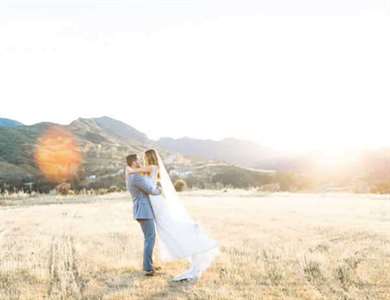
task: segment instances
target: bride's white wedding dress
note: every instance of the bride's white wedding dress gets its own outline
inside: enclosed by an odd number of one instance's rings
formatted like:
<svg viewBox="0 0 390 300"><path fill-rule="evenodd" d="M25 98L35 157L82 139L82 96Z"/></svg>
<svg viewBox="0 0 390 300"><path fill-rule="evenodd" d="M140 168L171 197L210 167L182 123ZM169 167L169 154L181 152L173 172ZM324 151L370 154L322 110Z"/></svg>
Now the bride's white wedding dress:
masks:
<svg viewBox="0 0 390 300"><path fill-rule="evenodd" d="M166 262L185 258L189 261L191 265L189 269L174 278L175 281L189 279L198 279L202 274L211 264L219 252L218 242L208 237L207 233L192 219L179 199L163 163L157 152L160 175L160 181L162 188L162 195L150 195L151 204L155 215L156 230L158 236L160 259ZM157 181L157 166L152 173L150 179Z"/></svg>

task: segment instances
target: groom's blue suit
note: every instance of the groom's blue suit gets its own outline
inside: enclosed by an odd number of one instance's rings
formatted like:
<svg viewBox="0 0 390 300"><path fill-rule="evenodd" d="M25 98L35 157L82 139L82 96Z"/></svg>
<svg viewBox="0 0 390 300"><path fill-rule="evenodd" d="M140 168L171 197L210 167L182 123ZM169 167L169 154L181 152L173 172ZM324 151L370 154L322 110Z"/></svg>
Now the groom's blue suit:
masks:
<svg viewBox="0 0 390 300"><path fill-rule="evenodd" d="M144 271L153 271L153 261L152 257L155 239L154 213L150 201L149 195L157 195L162 194L160 190L151 179L137 174L132 174L127 177L127 187L133 199L133 218L137 220L140 224L144 234L144 250L143 267Z"/></svg>

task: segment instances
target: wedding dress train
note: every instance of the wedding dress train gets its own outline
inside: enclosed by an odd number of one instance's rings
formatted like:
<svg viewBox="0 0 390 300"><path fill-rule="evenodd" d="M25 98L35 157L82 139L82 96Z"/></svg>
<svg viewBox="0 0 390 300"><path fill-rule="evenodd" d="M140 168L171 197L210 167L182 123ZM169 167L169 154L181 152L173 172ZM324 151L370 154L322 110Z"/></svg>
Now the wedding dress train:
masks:
<svg viewBox="0 0 390 300"><path fill-rule="evenodd" d="M157 152L160 177L160 181L163 191L162 195L150 195L151 204L155 215L156 230L158 235L160 259L165 262L183 259L187 259L190 263L190 268L181 274L177 275L173 280L175 281L200 278L203 272L207 270L219 253L219 249L218 242L210 238L200 225L192 219L179 199L163 163ZM150 178L155 181L157 180L157 168L155 168Z"/></svg>

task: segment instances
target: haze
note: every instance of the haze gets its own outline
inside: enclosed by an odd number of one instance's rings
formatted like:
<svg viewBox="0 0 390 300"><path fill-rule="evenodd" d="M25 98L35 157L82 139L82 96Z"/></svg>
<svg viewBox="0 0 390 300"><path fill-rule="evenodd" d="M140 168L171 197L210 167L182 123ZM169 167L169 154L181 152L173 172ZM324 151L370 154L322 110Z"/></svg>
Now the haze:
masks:
<svg viewBox="0 0 390 300"><path fill-rule="evenodd" d="M1 117L12 118L28 124L43 121L67 123L79 117L93 117L105 115L122 120L154 138L164 136L220 139L226 137L243 138L281 149L298 150L318 148L339 152L352 148L390 146L389 127L390 38L390 1L219 1L79 1L19 1L1 1L0 8L0 84Z"/></svg>

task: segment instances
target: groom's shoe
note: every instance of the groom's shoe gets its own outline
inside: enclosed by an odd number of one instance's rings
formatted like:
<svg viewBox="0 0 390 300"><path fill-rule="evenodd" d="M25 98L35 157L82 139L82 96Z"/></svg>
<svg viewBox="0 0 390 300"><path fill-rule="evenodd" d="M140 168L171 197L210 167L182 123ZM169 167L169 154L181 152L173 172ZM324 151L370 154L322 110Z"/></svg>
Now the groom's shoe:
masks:
<svg viewBox="0 0 390 300"><path fill-rule="evenodd" d="M145 271L144 274L146 276L153 276L157 273L154 272L156 271L154 270L150 271Z"/></svg>

